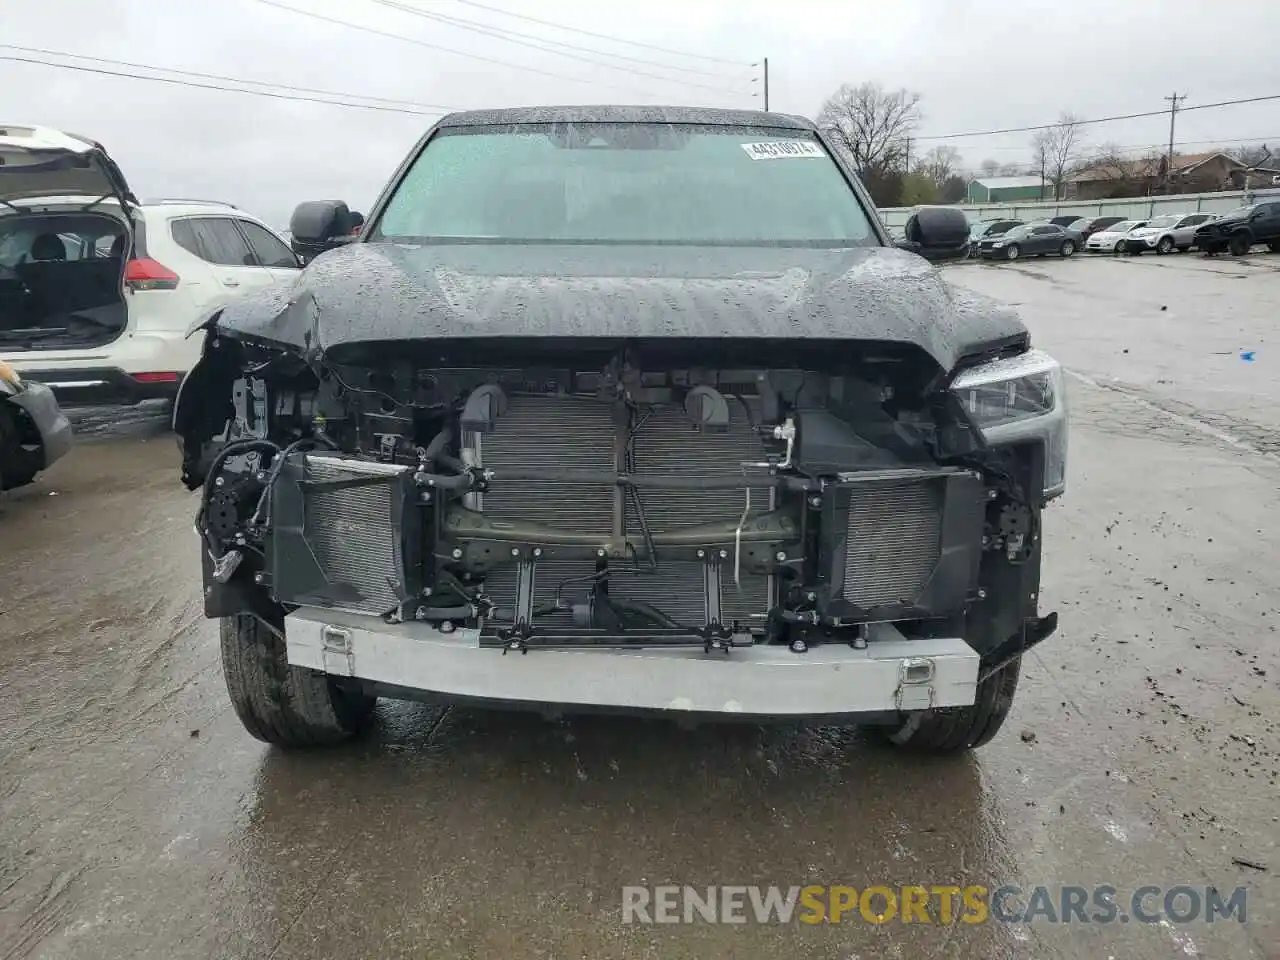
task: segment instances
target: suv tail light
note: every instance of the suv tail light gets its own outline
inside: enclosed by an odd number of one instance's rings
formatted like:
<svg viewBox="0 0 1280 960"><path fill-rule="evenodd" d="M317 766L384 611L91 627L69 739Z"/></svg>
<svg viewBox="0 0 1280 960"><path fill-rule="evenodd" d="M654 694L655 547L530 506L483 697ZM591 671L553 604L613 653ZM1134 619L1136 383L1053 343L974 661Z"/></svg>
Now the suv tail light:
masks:
<svg viewBox="0 0 1280 960"><path fill-rule="evenodd" d="M178 382L180 375L178 372L170 371L162 371L160 372L146 372L136 373L132 375L134 380L140 383L154 384L155 383L171 383Z"/></svg>
<svg viewBox="0 0 1280 960"><path fill-rule="evenodd" d="M126 265L125 284L134 291L155 290L172 290L177 288L180 279L178 275L155 260L148 258L131 259Z"/></svg>

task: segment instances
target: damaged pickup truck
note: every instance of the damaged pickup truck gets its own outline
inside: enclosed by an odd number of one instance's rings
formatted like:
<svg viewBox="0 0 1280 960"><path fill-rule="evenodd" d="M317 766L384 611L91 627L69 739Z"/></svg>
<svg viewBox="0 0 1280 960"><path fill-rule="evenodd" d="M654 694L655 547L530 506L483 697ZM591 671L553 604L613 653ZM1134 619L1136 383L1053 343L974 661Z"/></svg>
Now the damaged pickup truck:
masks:
<svg viewBox="0 0 1280 960"><path fill-rule="evenodd" d="M1042 510L1064 487L1067 428L1062 372L1008 308L950 285L928 260L964 257L969 227L958 209L920 209L896 249L855 175L810 121L782 114L675 108L570 107L455 113L431 128L397 171L355 237L343 203L303 203L292 220L293 235L323 251L293 280L229 305L203 325L204 355L183 383L175 412L186 486L197 491L206 614L220 620L226 684L240 719L254 737L289 748L338 741L368 723L377 697L492 703L557 713L601 709L685 716L829 720L873 725L901 746L955 752L987 742L1011 710L1022 654L1053 632L1057 616L1038 613Z"/></svg>

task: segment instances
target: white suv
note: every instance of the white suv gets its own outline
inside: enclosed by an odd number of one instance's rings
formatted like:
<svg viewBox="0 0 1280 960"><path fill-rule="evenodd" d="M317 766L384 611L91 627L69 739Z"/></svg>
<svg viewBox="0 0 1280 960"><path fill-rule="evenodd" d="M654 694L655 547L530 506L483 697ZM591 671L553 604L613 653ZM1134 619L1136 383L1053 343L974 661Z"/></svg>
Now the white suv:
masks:
<svg viewBox="0 0 1280 960"><path fill-rule="evenodd" d="M63 403L127 403L175 396L182 378L199 357L200 338L185 339L193 324L233 298L295 274L301 265L287 243L263 222L226 203L180 200L137 203L118 169L97 143L44 128L0 125L0 157L16 176L0 178L0 356L26 380L47 383Z"/></svg>

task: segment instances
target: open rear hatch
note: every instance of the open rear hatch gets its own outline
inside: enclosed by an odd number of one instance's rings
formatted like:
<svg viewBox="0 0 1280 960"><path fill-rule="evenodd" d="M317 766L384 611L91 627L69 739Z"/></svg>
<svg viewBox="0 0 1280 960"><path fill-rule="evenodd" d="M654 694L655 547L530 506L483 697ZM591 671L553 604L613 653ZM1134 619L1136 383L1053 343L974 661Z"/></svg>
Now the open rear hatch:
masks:
<svg viewBox="0 0 1280 960"><path fill-rule="evenodd" d="M133 211L138 203L119 170L100 145L89 140L45 128L0 124L0 353L99 346L118 338L127 327L128 311L125 296L125 270L133 244Z"/></svg>

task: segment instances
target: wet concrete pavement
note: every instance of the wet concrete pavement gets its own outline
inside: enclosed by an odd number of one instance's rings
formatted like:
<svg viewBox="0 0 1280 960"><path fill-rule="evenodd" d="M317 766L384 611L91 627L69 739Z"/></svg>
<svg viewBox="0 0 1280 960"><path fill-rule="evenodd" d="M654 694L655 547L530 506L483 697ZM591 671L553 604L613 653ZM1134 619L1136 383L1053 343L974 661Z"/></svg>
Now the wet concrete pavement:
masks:
<svg viewBox="0 0 1280 960"><path fill-rule="evenodd" d="M564 721L382 701L373 734L337 751L288 756L249 739L233 716L222 685L214 624L202 620L192 498L177 485L177 451L156 410L93 416L81 445L32 487L0 499L0 954L0 958L370 957L951 958L1280 957L1280 662L1276 632L1280 465L1277 361L1266 348L1280 295L1280 257L1257 256L1247 263L1187 257L952 267L956 281L1020 303L1038 341L1070 364L1074 427L1067 496L1047 516L1044 607L1062 612L1061 632L1027 658L1013 717L993 744L968 757L938 763L897 755L844 728L703 727L690 732L665 723L612 718ZM854 911L840 925L630 925L621 923L622 886L736 884L1115 885L1123 898L1140 885L1249 888L1248 923L868 925Z"/></svg>

